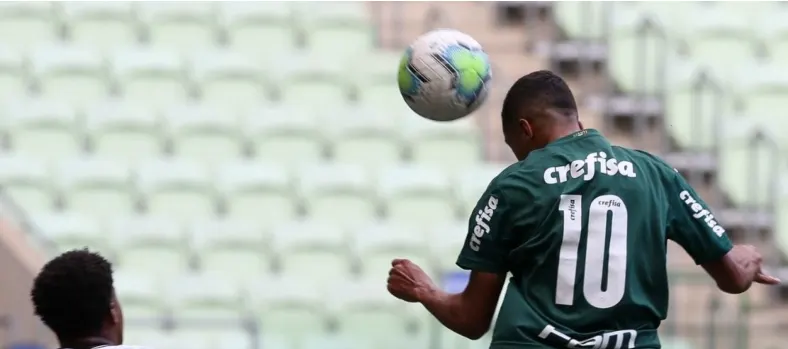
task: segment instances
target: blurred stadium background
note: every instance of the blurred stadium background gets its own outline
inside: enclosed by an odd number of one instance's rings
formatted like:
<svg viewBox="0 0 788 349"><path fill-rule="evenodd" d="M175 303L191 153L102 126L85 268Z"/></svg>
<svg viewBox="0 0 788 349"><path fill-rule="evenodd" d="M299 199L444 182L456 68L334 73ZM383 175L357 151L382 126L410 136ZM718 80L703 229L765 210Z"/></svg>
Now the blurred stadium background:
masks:
<svg viewBox="0 0 788 349"><path fill-rule="evenodd" d="M566 77L579 98L584 125L600 129L617 144L658 152L676 166L710 203L735 240L758 245L784 280L788 236L784 182L788 83L788 4L775 2L174 2L0 2L0 129L2 133L0 231L0 347L54 346L46 329L33 319L27 297L32 277L45 259L64 249L88 245L111 257L117 266L116 285L127 319L127 342L163 348L388 349L485 349L489 339L471 342L445 331L419 306L403 306L385 293L384 282L390 257L406 256L420 262L448 288L462 286L464 276L452 265L464 237L466 216L491 177L512 160L500 134L499 108L504 92L518 76L537 69L553 69ZM680 249L670 250L673 276L670 316L662 328L665 349L784 348L788 338L788 291L758 287L741 296L722 295ZM436 125L411 115L397 93L394 74L401 49L419 34L435 27L453 27L469 33L484 45L494 64L493 94L483 109L465 122Z"/></svg>

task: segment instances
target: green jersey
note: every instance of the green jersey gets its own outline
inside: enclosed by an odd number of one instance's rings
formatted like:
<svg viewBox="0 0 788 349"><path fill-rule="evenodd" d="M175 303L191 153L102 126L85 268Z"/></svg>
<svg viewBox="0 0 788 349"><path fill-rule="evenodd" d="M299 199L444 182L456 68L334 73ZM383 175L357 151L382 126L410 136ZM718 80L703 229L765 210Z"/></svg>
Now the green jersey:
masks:
<svg viewBox="0 0 788 349"><path fill-rule="evenodd" d="M667 239L677 242L700 264L722 258L732 247L723 227L718 224L705 203L674 169L661 160L645 152L614 146L596 130L583 130L553 142L543 149L534 151L524 160L510 166L492 180L470 217L467 239L457 261L461 268L475 271L512 274L493 332L492 348L594 348L598 349L643 348L659 348L658 327L667 314L669 289L666 263Z"/></svg>

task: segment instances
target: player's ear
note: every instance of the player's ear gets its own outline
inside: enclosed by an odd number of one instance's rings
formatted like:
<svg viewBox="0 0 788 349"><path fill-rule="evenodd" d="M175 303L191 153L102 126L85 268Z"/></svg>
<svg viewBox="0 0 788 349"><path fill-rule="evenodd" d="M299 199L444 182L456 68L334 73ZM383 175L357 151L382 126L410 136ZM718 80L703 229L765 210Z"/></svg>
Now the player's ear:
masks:
<svg viewBox="0 0 788 349"><path fill-rule="evenodd" d="M578 120L578 123L580 130L585 130L584 126L581 121Z"/></svg>
<svg viewBox="0 0 788 349"><path fill-rule="evenodd" d="M534 137L533 129L531 125L528 120L521 118L518 122L518 126L520 127L522 131L529 139Z"/></svg>

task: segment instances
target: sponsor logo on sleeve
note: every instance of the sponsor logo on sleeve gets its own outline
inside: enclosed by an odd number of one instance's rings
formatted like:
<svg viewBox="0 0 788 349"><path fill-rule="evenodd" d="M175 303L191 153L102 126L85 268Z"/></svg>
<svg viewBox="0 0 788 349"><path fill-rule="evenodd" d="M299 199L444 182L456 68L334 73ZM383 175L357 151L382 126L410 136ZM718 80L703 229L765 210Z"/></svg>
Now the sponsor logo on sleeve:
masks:
<svg viewBox="0 0 788 349"><path fill-rule="evenodd" d="M498 204L498 199L494 196L490 196L487 203L483 209L479 209L475 217L475 225L469 243L469 247L474 251L479 251L481 244L481 239L484 235L489 233L491 228L490 226L490 222L494 214Z"/></svg>
<svg viewBox="0 0 788 349"><path fill-rule="evenodd" d="M703 221L714 233L720 237L727 231L717 222L713 214L700 203L686 190L684 190L679 194L679 198L685 203L692 212L692 217L699 220Z"/></svg>

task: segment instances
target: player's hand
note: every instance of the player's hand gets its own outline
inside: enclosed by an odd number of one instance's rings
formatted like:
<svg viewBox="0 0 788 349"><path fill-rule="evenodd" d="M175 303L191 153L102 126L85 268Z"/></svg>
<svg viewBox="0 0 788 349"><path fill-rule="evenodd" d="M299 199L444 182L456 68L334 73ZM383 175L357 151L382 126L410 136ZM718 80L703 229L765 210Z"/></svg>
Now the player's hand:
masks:
<svg viewBox="0 0 788 349"><path fill-rule="evenodd" d="M409 260L405 259L396 259L392 261L392 267L389 273L387 284L388 291L394 296L402 300L409 302L418 302L420 299L420 295L427 291L431 287L432 282L428 275L417 265Z"/></svg>
<svg viewBox="0 0 788 349"><path fill-rule="evenodd" d="M781 280L777 278L767 274L762 271L756 275L756 276L753 281L756 283L770 285L777 285L781 284Z"/></svg>
<svg viewBox="0 0 788 349"><path fill-rule="evenodd" d="M755 264L758 271L756 275L753 280L753 282L761 284L772 285L776 285L782 282L778 279L768 274L762 270L762 256L753 245L740 245L740 249L746 251L746 256L751 260L748 262Z"/></svg>

